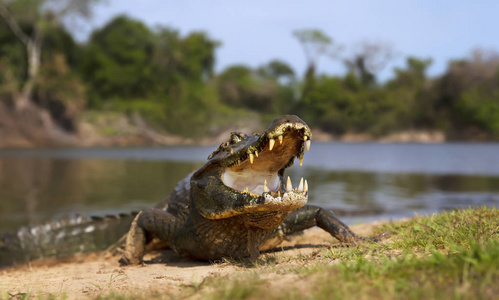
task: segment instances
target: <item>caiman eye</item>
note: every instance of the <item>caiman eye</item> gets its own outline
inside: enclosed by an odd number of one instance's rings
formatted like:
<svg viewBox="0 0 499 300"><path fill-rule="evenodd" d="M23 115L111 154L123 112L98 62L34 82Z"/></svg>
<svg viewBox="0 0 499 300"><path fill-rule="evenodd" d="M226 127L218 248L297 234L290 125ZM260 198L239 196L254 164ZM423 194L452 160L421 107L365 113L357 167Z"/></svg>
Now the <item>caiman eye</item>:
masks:
<svg viewBox="0 0 499 300"><path fill-rule="evenodd" d="M235 133L231 133L230 142L230 144L235 144L241 141L242 141L243 138L241 134L239 133L233 132Z"/></svg>

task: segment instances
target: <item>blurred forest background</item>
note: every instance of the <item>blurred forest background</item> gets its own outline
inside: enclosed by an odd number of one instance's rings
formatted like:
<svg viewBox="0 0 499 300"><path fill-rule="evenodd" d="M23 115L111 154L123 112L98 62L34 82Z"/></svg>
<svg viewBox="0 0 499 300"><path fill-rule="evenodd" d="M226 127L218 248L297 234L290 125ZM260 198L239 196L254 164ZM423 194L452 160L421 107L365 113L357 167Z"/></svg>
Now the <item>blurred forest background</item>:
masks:
<svg viewBox="0 0 499 300"><path fill-rule="evenodd" d="M215 73L215 53L222 42L202 31L181 34L176 28L160 26L150 28L140 21L123 15L117 16L101 28L95 29L86 43L77 43L64 21L73 18L84 19L91 17L92 8L99 0L0 0L0 146L16 146L58 144L90 145L97 144L180 143L188 141L215 140L220 134L239 128L254 130L263 126L275 117L284 114L297 114L317 131L336 138L354 134L377 138L401 132L440 132L445 140L499 140L499 53L490 50L470 49L470 56L449 62L444 74L431 78L425 73L432 62L431 57L407 57L405 67L395 69L388 80L379 81L379 73L396 54L395 50L385 44L364 42L353 52L346 53L340 43L319 29L299 29L291 33L303 50L303 59L307 61L306 74L298 74L287 62L276 59L255 68L236 64ZM347 71L341 75L317 74L317 65L324 59L332 59L345 66Z"/></svg>

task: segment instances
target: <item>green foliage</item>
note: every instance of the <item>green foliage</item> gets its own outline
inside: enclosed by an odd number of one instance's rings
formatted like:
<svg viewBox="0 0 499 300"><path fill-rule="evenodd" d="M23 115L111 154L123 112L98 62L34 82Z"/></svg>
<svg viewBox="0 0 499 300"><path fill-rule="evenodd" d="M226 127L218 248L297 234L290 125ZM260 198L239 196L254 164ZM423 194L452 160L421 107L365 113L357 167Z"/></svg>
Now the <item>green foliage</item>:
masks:
<svg viewBox="0 0 499 300"><path fill-rule="evenodd" d="M14 82L18 90L20 87L20 83L25 80L26 74L26 69L25 48L4 22L0 19L0 64L2 72L0 72L0 86Z"/></svg>
<svg viewBox="0 0 499 300"><path fill-rule="evenodd" d="M157 86L157 90L167 93L174 93L176 85L183 81L201 81L206 80L212 77L215 60L215 49L221 44L209 38L208 34L201 32L195 32L190 34L184 38L180 36L179 32L171 28L159 27L155 33L155 44L153 62L155 75L158 79Z"/></svg>
<svg viewBox="0 0 499 300"><path fill-rule="evenodd" d="M276 80L295 80L295 73L293 69L286 63L282 61L278 60L272 60L266 65L260 67L257 72L265 78Z"/></svg>
<svg viewBox="0 0 499 300"><path fill-rule="evenodd" d="M219 125L218 119L225 117L224 107L218 103L218 97L214 92L213 85L207 83L212 79L215 60L215 50L219 43L211 39L204 32L194 32L183 37L175 30L161 26L153 32L142 23L124 16L118 16L101 29L94 32L86 50L82 68L85 80L91 88L88 95L89 105L93 108L122 111L129 115L139 114L151 125L159 130L186 136L200 136L206 134Z"/></svg>
<svg viewBox="0 0 499 300"><path fill-rule="evenodd" d="M42 53L42 62L50 60L55 57L53 56L62 55L66 61L72 72L75 72L81 60L80 56L82 49L74 40L72 35L67 31L67 29L61 26L57 26L47 31L44 36L44 45Z"/></svg>
<svg viewBox="0 0 499 300"><path fill-rule="evenodd" d="M8 70L10 73L11 79L22 83L26 78L26 71L27 67L26 60L26 51L24 46L9 28L6 24L0 21L0 60L4 65L1 70ZM78 53L79 49L70 33L63 26L55 26L47 28L44 34L44 46L42 50L42 62L50 60L55 56L62 55L72 69L75 68L78 62ZM33 29L28 25L21 24L24 30L28 33ZM0 85L3 83L0 78Z"/></svg>
<svg viewBox="0 0 499 300"><path fill-rule="evenodd" d="M187 79L195 80L199 80L211 78L213 74L213 70L215 63L215 50L220 44L219 42L211 40L204 32L193 32L186 37L183 41L183 50L184 60L181 68L184 75Z"/></svg>
<svg viewBox="0 0 499 300"><path fill-rule="evenodd" d="M332 39L326 34L320 30L316 29L304 29L300 30L297 30L293 32L293 34L300 42L304 43L308 43L320 45L320 47L324 47L331 44L332 43Z"/></svg>
<svg viewBox="0 0 499 300"><path fill-rule="evenodd" d="M194 82L188 83L184 82L180 85L178 97L167 98L167 107L165 111L166 117L164 125L169 132L190 137L195 137L212 136L224 131L227 126L231 124L239 124L239 121L253 117L249 112L239 109L235 109L224 105L219 102L215 88L211 85L207 85L199 82Z"/></svg>
<svg viewBox="0 0 499 300"><path fill-rule="evenodd" d="M124 16L118 16L102 28L93 33L86 50L82 64L82 73L92 92L89 96L92 104L96 104L97 99L104 99L112 97L132 98L142 96L147 96L152 87L152 68L151 59L153 52L153 36L151 31L142 23Z"/></svg>
<svg viewBox="0 0 499 300"><path fill-rule="evenodd" d="M464 92L458 100L456 106L456 113L460 118L460 120L477 127L483 131L488 132L496 138L499 138L499 69L497 75Z"/></svg>
<svg viewBox="0 0 499 300"><path fill-rule="evenodd" d="M399 130L408 129L427 129L433 127L435 113L432 109L431 99L428 89L428 81L426 77L426 72L431 63L431 59L420 59L413 57L409 57L406 61L406 69L395 68L396 77L388 82L384 90L384 99L390 108L390 111L386 113L386 120L389 120L384 131L386 132L394 128Z"/></svg>
<svg viewBox="0 0 499 300"><path fill-rule="evenodd" d="M74 17L89 17L92 5L100 0L14 0L0 2L0 67L2 68L0 78L0 100L5 100L18 109L25 108L30 100L48 110L54 121L67 131L76 132L76 117L85 105L84 88L75 71L78 61L78 48L72 37L62 24L63 19L69 16Z"/></svg>
<svg viewBox="0 0 499 300"><path fill-rule="evenodd" d="M242 107L255 108L260 107L263 109L268 107L268 99L258 93L260 92L259 83L254 77L253 71L248 67L240 65L236 65L228 68L218 77L219 85L219 92L222 102L228 105L236 107Z"/></svg>
<svg viewBox="0 0 499 300"><path fill-rule="evenodd" d="M43 30L43 42L40 75L36 80L32 100L49 109L59 123L73 131L78 113L85 108L119 112L129 117L139 115L157 130L193 137L217 134L235 120L257 117L264 122L278 115L296 113L312 126L333 134L366 133L375 136L410 130L442 130L452 139L499 139L499 55L494 52L477 51L467 58L451 62L443 76L428 78L426 72L432 60L408 57L403 68L394 68L394 77L383 84L376 81L376 72L391 56L391 51L382 44L365 44L343 61L349 71L343 76L315 74L319 59L324 56L337 57L340 49L327 34L317 29L301 29L293 33L304 50L308 65L303 78L297 77L295 72L286 62L276 59L255 68L242 65L233 65L216 74L214 70L216 50L220 43L201 30L183 35L175 29L161 26L151 29L141 22L126 16L117 16L101 28L96 29L86 45L78 45L67 30L50 14L57 14L62 7L41 5L57 0L16 0L9 3L9 9L14 13L23 31L30 36L37 28ZM8 103L20 95L29 77L26 48L5 22L0 22L0 99ZM75 5L71 7L73 15L86 16L95 0L83 1L67 0L60 3Z"/></svg>
<svg viewBox="0 0 499 300"><path fill-rule="evenodd" d="M358 79L352 76L348 76L344 79L326 76L322 76L315 81L313 89L309 91L298 105L294 112L303 115L306 120L312 120L311 124L322 128L324 131L336 134L343 134L347 132L367 132L375 135L385 133L384 123L393 111L393 104L389 102L391 99L386 97L382 90L373 90L364 88Z"/></svg>
<svg viewBox="0 0 499 300"><path fill-rule="evenodd" d="M294 102L295 79L294 72L290 66L283 62L279 61L273 61L254 70L242 65L237 65L229 67L222 72L218 77L218 91L221 102L227 105L235 107L248 109L266 114L278 113L282 114L289 111Z"/></svg>
<svg viewBox="0 0 499 300"><path fill-rule="evenodd" d="M469 58L450 62L448 69L444 75L437 80L432 88L433 109L437 118L448 120L444 124L449 133L457 137L472 139L483 137L498 139L497 113L499 100L498 88L499 89L498 77L499 71L499 54L496 52L487 52L479 50L475 50Z"/></svg>

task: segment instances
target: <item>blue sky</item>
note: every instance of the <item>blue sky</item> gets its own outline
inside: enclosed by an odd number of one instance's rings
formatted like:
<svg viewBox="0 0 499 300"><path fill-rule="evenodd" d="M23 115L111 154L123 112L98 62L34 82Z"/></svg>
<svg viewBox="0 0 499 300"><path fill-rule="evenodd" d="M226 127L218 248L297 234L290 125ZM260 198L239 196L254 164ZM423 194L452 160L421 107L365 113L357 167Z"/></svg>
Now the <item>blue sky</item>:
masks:
<svg viewBox="0 0 499 300"><path fill-rule="evenodd" d="M295 29L317 28L332 37L335 43L345 46L344 56L350 53L352 48L364 41L379 42L390 44L397 55L381 74L384 79L391 76L393 67L404 65L405 58L410 55L422 58L433 57L433 63L429 71L432 76L444 73L448 60L467 57L474 48L499 50L499 0L464 1L432 0L410 0L406 1L388 0L360 0L338 1L316 0L299 1L291 0L254 0L250 1L234 0L230 1L212 0L107 0L106 4L95 7L93 19L77 31L80 41L84 39L93 28L101 27L117 14L124 14L142 21L151 27L163 25L178 29L182 34L202 30L208 33L211 38L221 41L223 45L217 49L217 71L221 70L232 64L244 64L255 67L278 58L290 64L299 75L303 74L306 66L306 59L299 44L292 34ZM331 74L343 74L345 69L340 61L323 57L319 63L319 71Z"/></svg>

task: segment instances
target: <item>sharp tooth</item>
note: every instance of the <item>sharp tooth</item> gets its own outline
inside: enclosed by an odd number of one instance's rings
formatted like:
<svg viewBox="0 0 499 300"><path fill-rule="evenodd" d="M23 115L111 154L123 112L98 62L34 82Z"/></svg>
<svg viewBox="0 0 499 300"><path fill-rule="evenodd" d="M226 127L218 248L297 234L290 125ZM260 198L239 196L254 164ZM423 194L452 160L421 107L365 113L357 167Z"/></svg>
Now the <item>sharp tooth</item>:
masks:
<svg viewBox="0 0 499 300"><path fill-rule="evenodd" d="M278 197L281 197L281 193L282 192L278 191Z"/></svg>
<svg viewBox="0 0 499 300"><path fill-rule="evenodd" d="M254 161L254 154L251 153L249 154L250 162L252 165Z"/></svg>
<svg viewBox="0 0 499 300"><path fill-rule="evenodd" d="M308 140L308 136L304 136L304 141L306 142Z"/></svg>
<svg viewBox="0 0 499 300"><path fill-rule="evenodd" d="M302 166L303 162L303 156L301 157L299 157L299 165Z"/></svg>
<svg viewBox="0 0 499 300"><path fill-rule="evenodd" d="M281 145L283 141L283 136L281 135L278 136L278 138Z"/></svg>
<svg viewBox="0 0 499 300"><path fill-rule="evenodd" d="M312 141L309 140L305 141L306 145L307 152L308 151L310 150L311 142Z"/></svg>
<svg viewBox="0 0 499 300"><path fill-rule="evenodd" d="M249 193L249 190L247 186L244 192L246 193Z"/></svg>
<svg viewBox="0 0 499 300"><path fill-rule="evenodd" d="M257 158L258 156L258 151L254 150L256 151L254 153Z"/></svg>
<svg viewBox="0 0 499 300"><path fill-rule="evenodd" d="M269 150L272 150L274 146L275 142L275 141L272 137L269 141Z"/></svg>
<svg viewBox="0 0 499 300"><path fill-rule="evenodd" d="M288 175L286 187L286 192L291 192L292 190L292 183L290 178Z"/></svg>
<svg viewBox="0 0 499 300"><path fill-rule="evenodd" d="M305 180L304 185L303 191L306 192L308 192L308 184L307 180Z"/></svg>
<svg viewBox="0 0 499 300"><path fill-rule="evenodd" d="M264 182L264 187L263 188L264 192L270 192L270 188L269 190L266 179Z"/></svg>
<svg viewBox="0 0 499 300"><path fill-rule="evenodd" d="M301 192L303 192L304 185L304 181L302 177L301 179L298 187L298 191Z"/></svg>

